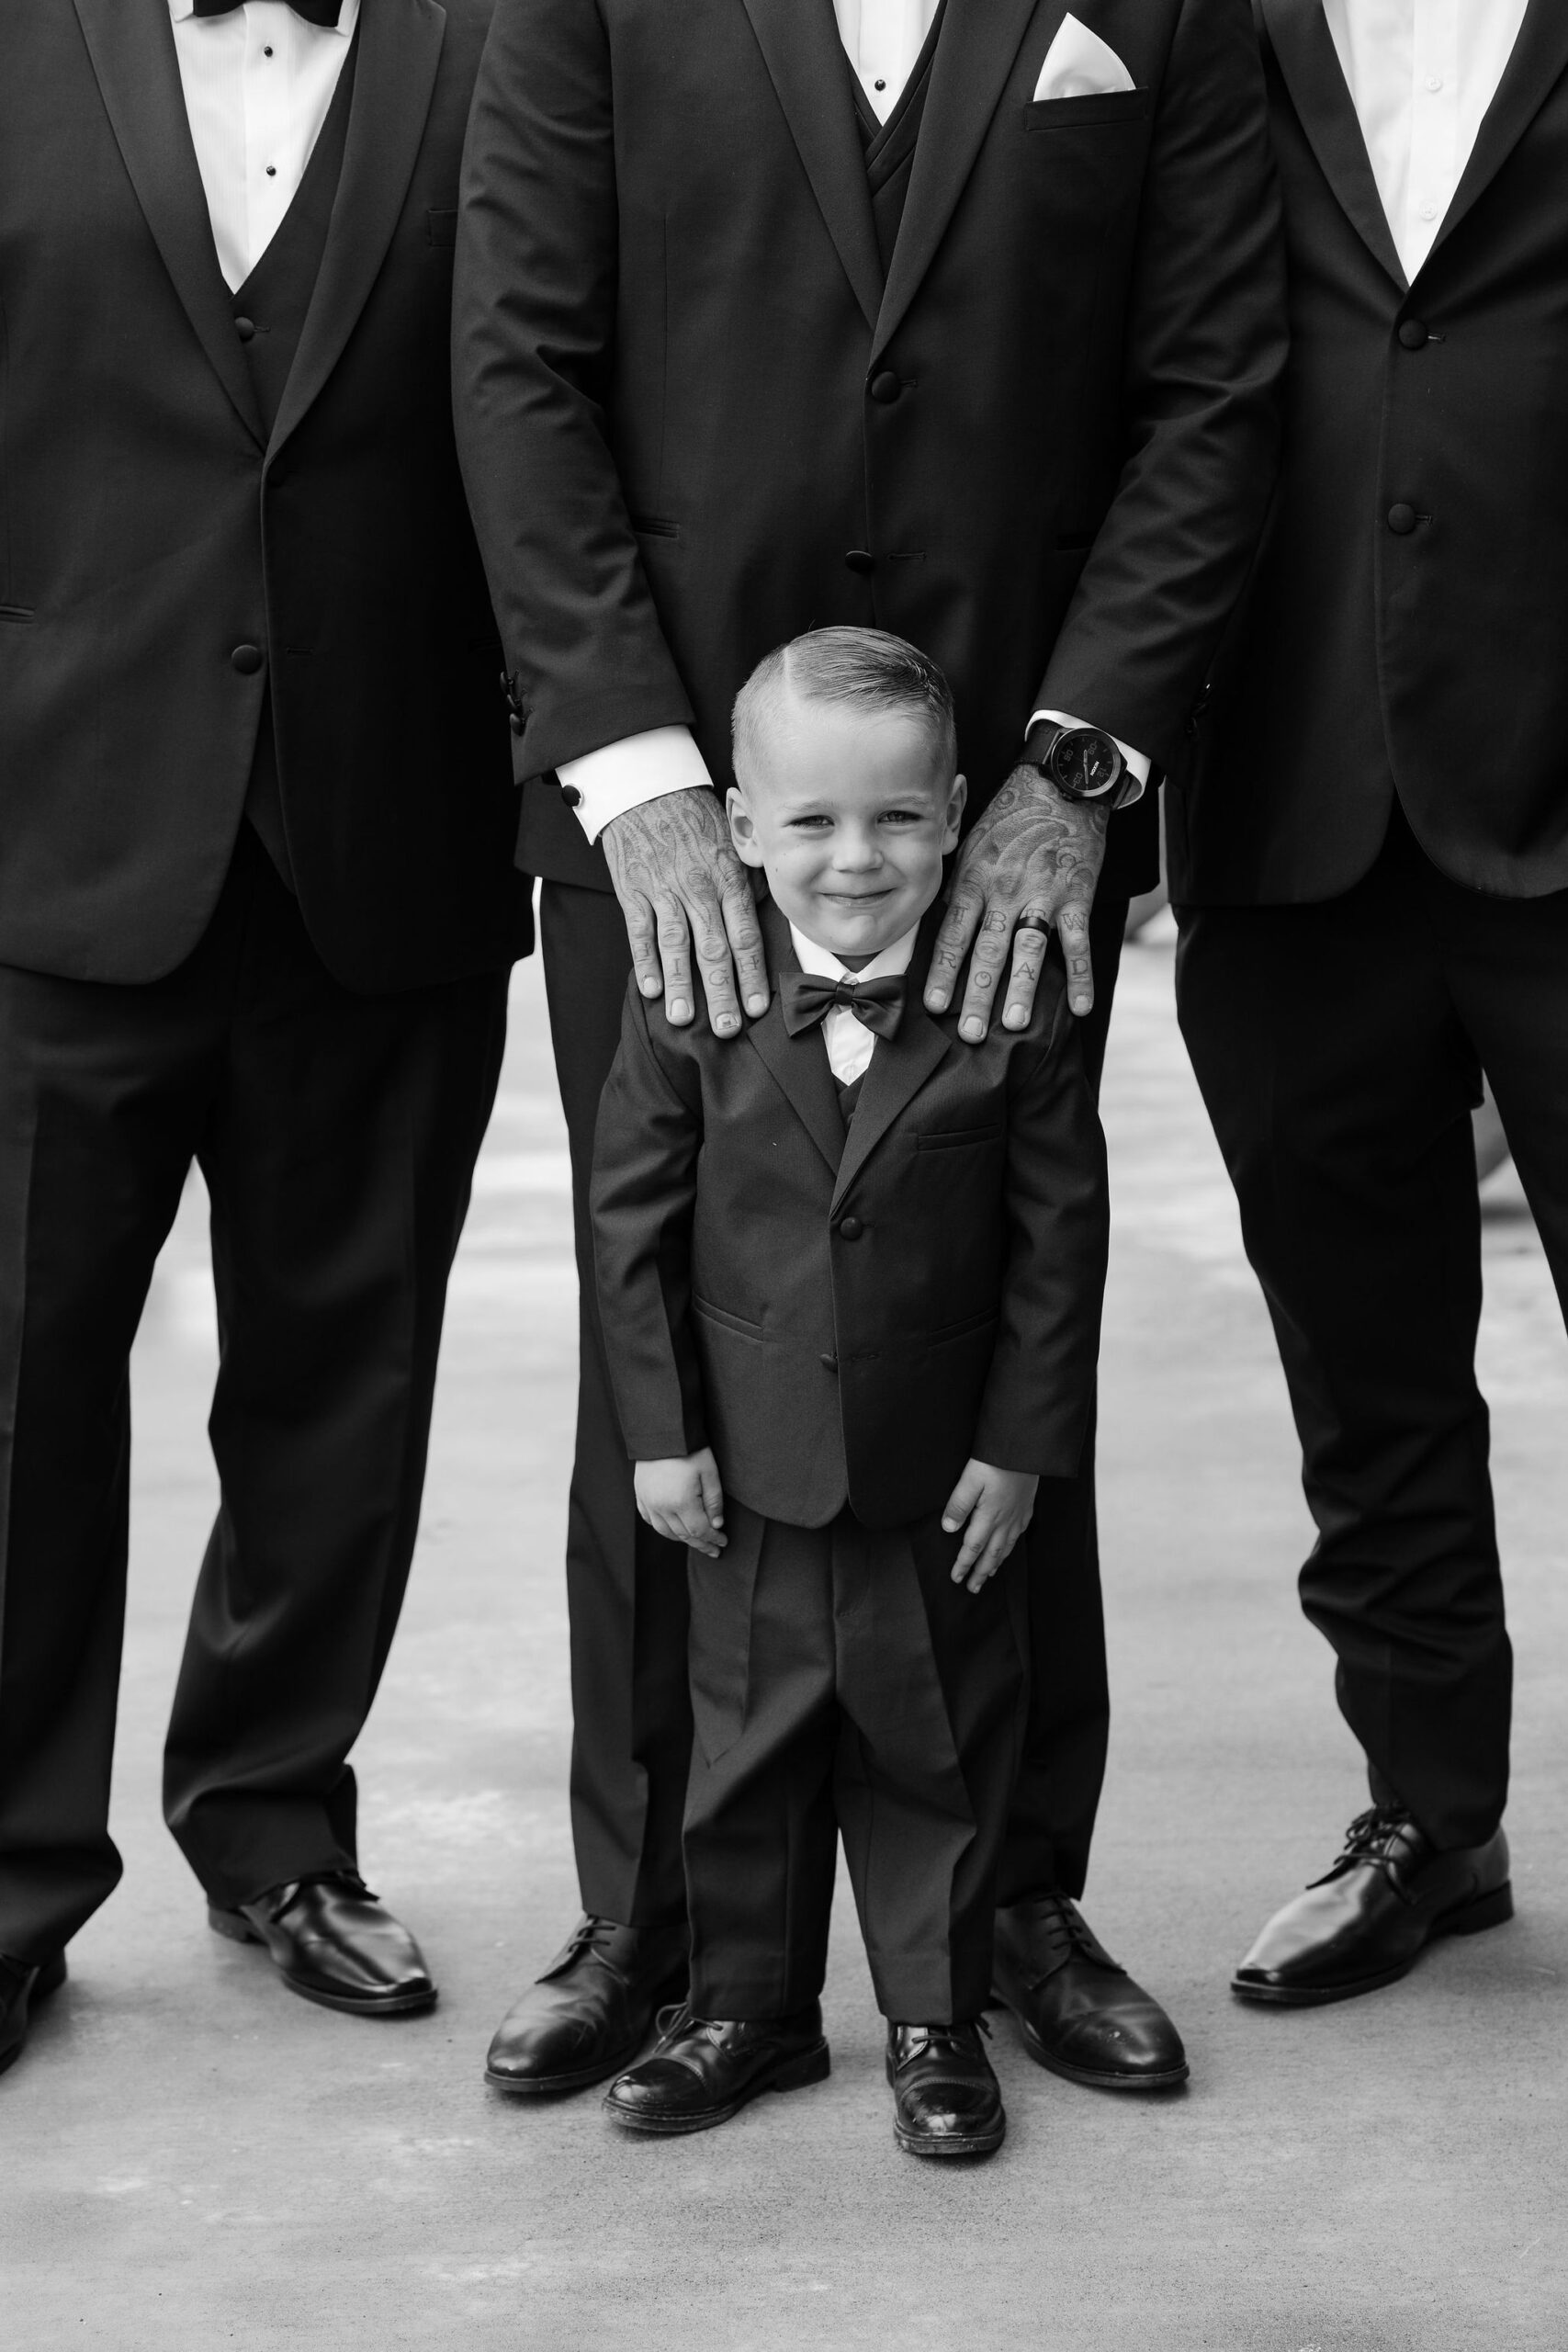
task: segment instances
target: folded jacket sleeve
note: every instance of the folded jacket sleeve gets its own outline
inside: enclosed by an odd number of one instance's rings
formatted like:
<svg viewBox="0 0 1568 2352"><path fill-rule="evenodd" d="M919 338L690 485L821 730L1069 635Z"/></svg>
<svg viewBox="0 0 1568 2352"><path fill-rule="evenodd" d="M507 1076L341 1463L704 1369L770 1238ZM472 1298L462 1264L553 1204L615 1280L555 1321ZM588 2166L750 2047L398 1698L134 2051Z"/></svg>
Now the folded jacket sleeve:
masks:
<svg viewBox="0 0 1568 2352"><path fill-rule="evenodd" d="M629 1458L635 1461L684 1457L706 1443L699 1368L691 1331L691 1243L703 1125L699 1079L694 1065L682 1059L673 1075L658 1057L649 1037L646 1006L632 984L628 990L620 1046L601 1100L590 1192L600 1313L612 1385Z"/></svg>

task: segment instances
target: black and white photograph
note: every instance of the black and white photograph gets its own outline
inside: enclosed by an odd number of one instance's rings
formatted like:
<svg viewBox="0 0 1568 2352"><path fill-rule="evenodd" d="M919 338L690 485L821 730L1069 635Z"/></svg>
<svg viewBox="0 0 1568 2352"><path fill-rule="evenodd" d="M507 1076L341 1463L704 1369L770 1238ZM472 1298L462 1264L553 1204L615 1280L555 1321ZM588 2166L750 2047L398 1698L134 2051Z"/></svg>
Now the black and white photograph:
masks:
<svg viewBox="0 0 1568 2352"><path fill-rule="evenodd" d="M29 2352L1563 2352L1568 2314L1568 6L1554 0L9 0L0 14L0 2338Z"/></svg>

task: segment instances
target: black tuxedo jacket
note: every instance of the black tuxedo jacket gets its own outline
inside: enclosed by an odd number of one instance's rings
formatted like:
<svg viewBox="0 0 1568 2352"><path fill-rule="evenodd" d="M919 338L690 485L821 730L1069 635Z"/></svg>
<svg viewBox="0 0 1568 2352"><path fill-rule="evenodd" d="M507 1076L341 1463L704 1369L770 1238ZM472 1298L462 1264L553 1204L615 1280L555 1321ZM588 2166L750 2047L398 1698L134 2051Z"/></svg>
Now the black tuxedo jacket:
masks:
<svg viewBox="0 0 1568 2352"><path fill-rule="evenodd" d="M819 1027L791 1038L784 1024L776 975L797 968L787 925L770 903L763 910L774 997L740 1040L716 1041L703 1021L676 1031L630 988L621 1048L601 1103L592 1196L601 1310L623 1432L633 1459L668 1459L712 1444L728 1495L767 1516L806 1527L825 1524L849 1501L865 1525L888 1527L941 1509L970 1454L1002 1467L1066 1477L1077 1471L1097 1358L1109 1223L1103 1140L1082 1070L1060 969L1048 966L1027 1030L994 1029L979 1049L956 1040L956 1014L933 1021L919 1002L941 907L925 918L897 1037L877 1042L847 1136Z"/></svg>
<svg viewBox="0 0 1568 2352"><path fill-rule="evenodd" d="M1035 706L1073 711L1169 763L1261 528L1275 462L1275 385L1285 350L1276 204L1258 63L1245 0L1073 0L1130 68L1134 92L1036 103L1032 96L1066 0L948 0L897 248L884 285L849 75L829 0L500 0L479 77L465 168L455 307L458 440L520 712L519 774L528 779L628 732L689 720L716 782L728 780L731 700L761 653L810 625L872 622L920 644L953 681L973 817L1007 772ZM528 786L525 861L566 881L606 878L553 786ZM1148 845L1154 797L1112 831Z"/></svg>
<svg viewBox="0 0 1568 2352"><path fill-rule="evenodd" d="M1427 855L1454 880L1493 893L1528 898L1568 887L1568 12L1560 0L1530 0L1514 51L1433 250L1406 286L1319 0L1260 0L1271 118L1285 204L1292 336L1282 470L1276 508L1252 584L1218 662L1191 774L1168 808L1174 895L1195 904L1322 900L1351 888L1378 854L1395 793Z"/></svg>
<svg viewBox="0 0 1568 2352"><path fill-rule="evenodd" d="M482 0L369 0L362 14L346 150L324 257L281 411L265 444L186 119L166 0L29 0L0 27L0 961L82 979L145 982L177 966L203 933L230 865L269 686L292 865L307 927L329 969L356 989L389 989L502 965L527 937L512 855L517 820L492 620L463 498L448 418L450 284L461 139L489 10ZM264 650L264 671L233 666L240 645Z"/></svg>

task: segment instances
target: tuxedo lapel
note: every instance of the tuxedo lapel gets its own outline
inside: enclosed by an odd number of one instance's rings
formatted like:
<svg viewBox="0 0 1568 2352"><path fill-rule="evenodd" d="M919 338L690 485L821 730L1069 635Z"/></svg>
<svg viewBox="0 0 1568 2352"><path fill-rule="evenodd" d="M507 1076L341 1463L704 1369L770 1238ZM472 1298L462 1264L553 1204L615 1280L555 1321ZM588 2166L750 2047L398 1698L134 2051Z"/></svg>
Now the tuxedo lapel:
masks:
<svg viewBox="0 0 1568 2352"><path fill-rule="evenodd" d="M77 14L104 104L133 190L192 328L240 417L259 445L265 441L261 420L214 245L207 201L190 132L166 0L75 0Z"/></svg>
<svg viewBox="0 0 1568 2352"><path fill-rule="evenodd" d="M851 70L829 0L743 0L750 20L826 225L868 325L874 326L884 290L865 165L849 79Z"/></svg>
<svg viewBox="0 0 1568 2352"><path fill-rule="evenodd" d="M837 1172L845 1146L845 1124L819 1030L791 1036L784 1026L779 981L783 973L799 970L787 922L770 899L760 910L774 990L767 1012L745 1031L746 1041L756 1051L812 1137L830 1170Z"/></svg>
<svg viewBox="0 0 1568 2352"><path fill-rule="evenodd" d="M1332 191L1354 228L1397 288L1407 284L1377 187L1359 120L1320 0L1261 0L1263 17L1275 57L1307 139Z"/></svg>
<svg viewBox="0 0 1568 2352"><path fill-rule="evenodd" d="M353 93L341 175L322 260L271 440L276 451L319 396L347 342L378 276L403 205L425 125L445 34L446 11L433 0L374 0L360 12Z"/></svg>
<svg viewBox="0 0 1568 2352"><path fill-rule="evenodd" d="M931 78L914 156L908 196L875 325L873 361L891 339L931 264L970 174L1023 38L1036 10L1037 0L948 0L931 69ZM1044 12L1053 32L1067 12L1066 0L1050 0Z"/></svg>
<svg viewBox="0 0 1568 2352"><path fill-rule="evenodd" d="M1496 175L1568 65L1568 10L1560 0L1529 0L1513 51L1492 103L1481 123L1474 146L1431 251L1435 254Z"/></svg>
<svg viewBox="0 0 1568 2352"><path fill-rule="evenodd" d="M836 1214L867 1159L914 1096L951 1051L965 1051L925 1012L921 999L932 944L945 910L940 900L926 915L907 977L906 1004L898 1028L892 1039L879 1039L865 1074L839 1167L832 1208Z"/></svg>

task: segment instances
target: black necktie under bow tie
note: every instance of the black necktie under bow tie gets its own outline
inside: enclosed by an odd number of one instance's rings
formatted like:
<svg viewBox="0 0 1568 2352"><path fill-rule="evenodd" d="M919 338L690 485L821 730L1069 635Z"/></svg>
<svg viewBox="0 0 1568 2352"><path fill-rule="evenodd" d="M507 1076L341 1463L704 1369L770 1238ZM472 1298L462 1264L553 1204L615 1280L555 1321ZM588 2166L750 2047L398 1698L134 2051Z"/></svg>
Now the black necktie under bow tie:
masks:
<svg viewBox="0 0 1568 2352"><path fill-rule="evenodd" d="M319 28L333 28L339 24L340 0L288 0L293 13ZM198 18L215 17L231 12L243 4L243 0L193 0L193 13Z"/></svg>
<svg viewBox="0 0 1568 2352"><path fill-rule="evenodd" d="M833 1007L846 1007L862 1023L880 1037L891 1038L898 1028L905 1002L906 986L903 975L890 975L860 981L845 977L835 981L817 975L795 972L781 975L782 1011L787 1033L793 1036L819 1023Z"/></svg>

